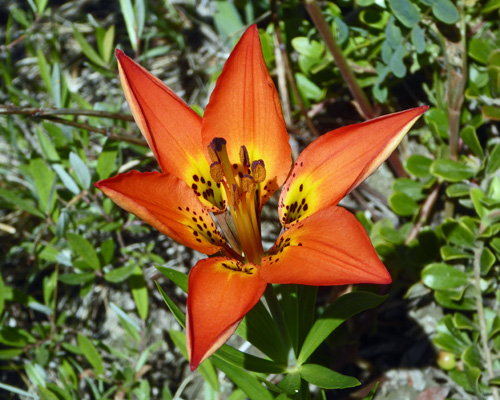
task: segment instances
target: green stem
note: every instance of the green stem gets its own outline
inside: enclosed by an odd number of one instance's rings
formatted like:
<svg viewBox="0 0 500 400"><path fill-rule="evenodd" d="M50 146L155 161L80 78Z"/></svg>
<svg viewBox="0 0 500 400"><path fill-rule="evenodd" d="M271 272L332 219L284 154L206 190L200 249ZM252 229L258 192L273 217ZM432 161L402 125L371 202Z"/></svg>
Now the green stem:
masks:
<svg viewBox="0 0 500 400"><path fill-rule="evenodd" d="M474 273L476 293L476 302L477 312L480 329L480 334L487 371L490 379L494 378L492 359L488 342L487 330L484 312L482 294L480 284L480 277L481 269L480 260L484 244L480 241L474 251ZM495 400L500 400L499 394L497 388L493 386L491 386L492 393Z"/></svg>
<svg viewBox="0 0 500 400"><path fill-rule="evenodd" d="M305 0L305 6L315 25L333 56L342 76L346 83L352 95L359 106L359 110L365 119L371 119L377 116L366 95L358 83L340 48L337 44L328 24L325 19L319 6L316 0Z"/></svg>
<svg viewBox="0 0 500 400"><path fill-rule="evenodd" d="M284 318L279 302L277 298L276 293L272 284L268 284L264 294L267 304L275 322L278 328L278 330L281 334L284 345L288 352L288 368L294 368L297 364L296 355L294 351L292 343Z"/></svg>

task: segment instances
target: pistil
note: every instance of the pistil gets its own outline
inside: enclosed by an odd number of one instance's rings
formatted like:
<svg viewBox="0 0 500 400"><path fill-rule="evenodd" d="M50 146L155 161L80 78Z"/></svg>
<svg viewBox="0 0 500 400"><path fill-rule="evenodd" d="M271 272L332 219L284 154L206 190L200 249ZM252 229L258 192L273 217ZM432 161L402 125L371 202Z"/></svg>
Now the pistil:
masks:
<svg viewBox="0 0 500 400"><path fill-rule="evenodd" d="M258 209L256 199L256 185L264 180L266 175L264 163L261 159L250 163L248 152L245 146L241 147L239 154L240 164L231 164L227 151L225 138L214 138L208 148L209 155L212 161L210 169L212 177L217 183L221 183L225 190L228 206L228 210L232 218L236 232L232 233L230 224L218 217L219 224L224 231L228 228L231 232L224 232L232 246L234 250L244 254L245 259L255 264L259 264L264 253L261 239L260 220L257 215Z"/></svg>

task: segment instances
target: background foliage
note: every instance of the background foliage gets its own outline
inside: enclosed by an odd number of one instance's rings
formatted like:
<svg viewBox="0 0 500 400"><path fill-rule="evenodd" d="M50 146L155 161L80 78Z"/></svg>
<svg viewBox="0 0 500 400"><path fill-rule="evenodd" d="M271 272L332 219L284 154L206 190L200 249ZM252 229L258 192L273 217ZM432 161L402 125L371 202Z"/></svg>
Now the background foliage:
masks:
<svg viewBox="0 0 500 400"><path fill-rule="evenodd" d="M144 0L94 1L18 0L0 5L0 255L0 397L53 399L246 398L297 398L296 391L308 382L313 383L311 398L363 398L379 380L377 399L499 398L496 387L500 382L500 331L498 270L500 257L500 61L499 0L366 0L325 2L271 1L150 1ZM367 297L364 308L339 295L352 288L321 288L314 306L314 319L300 322L307 333L317 316L337 316L339 323L319 327L327 338L317 352L318 341L304 354L313 364L284 378L281 370L262 371L260 363L252 374L233 367L243 363L228 349L192 375L187 368L184 334L163 301L183 320L185 274L199 257L120 210L94 189L93 182L131 169L152 170L157 166L131 118L118 81L114 49L119 46L153 72L201 114L228 53L245 27L253 22L259 25L265 59L279 90L295 155L321 133L380 114L426 104L432 106L387 164L342 203L357 214L395 280L390 288L366 288L390 294L383 306L335 328L350 315L381 302L380 296ZM351 103L361 89L349 89L326 40L332 36L367 97L367 108ZM264 219L264 238L277 230L277 216L268 211ZM326 390L356 385L357 379L336 375L325 367L356 377L365 386L349 391ZM246 351L248 343L236 338L232 345ZM308 295L306 289L298 289L304 302ZM245 337L246 319L238 332Z"/></svg>

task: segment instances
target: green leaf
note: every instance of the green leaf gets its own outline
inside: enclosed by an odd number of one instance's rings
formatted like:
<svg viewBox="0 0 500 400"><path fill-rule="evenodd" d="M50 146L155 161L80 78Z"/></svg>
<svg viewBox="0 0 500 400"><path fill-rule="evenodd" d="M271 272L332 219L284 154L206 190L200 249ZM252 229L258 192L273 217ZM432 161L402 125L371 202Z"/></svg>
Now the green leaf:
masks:
<svg viewBox="0 0 500 400"><path fill-rule="evenodd" d="M135 269L136 265L132 263L132 264L112 269L104 275L104 279L110 282L115 283L119 283L125 280L130 277Z"/></svg>
<svg viewBox="0 0 500 400"><path fill-rule="evenodd" d="M430 158L420 155L412 155L406 159L405 168L408 172L416 177L423 178L427 178L430 174L430 169L432 162Z"/></svg>
<svg viewBox="0 0 500 400"><path fill-rule="evenodd" d="M80 256L81 256L88 266L95 270L100 269L101 265L93 246L87 239L80 235L73 233L67 233L67 238L72 249Z"/></svg>
<svg viewBox="0 0 500 400"><path fill-rule="evenodd" d="M21 209L31 214L44 219L45 215L39 210L32 205L27 201L17 196L12 190L8 190L0 188L0 198L3 198L6 202L10 203L17 209Z"/></svg>
<svg viewBox="0 0 500 400"><path fill-rule="evenodd" d="M448 181L453 182L458 182L470 178L475 175L475 170L469 166L459 162L453 160L447 159L438 159L433 162L431 166L430 171L433 175Z"/></svg>
<svg viewBox="0 0 500 400"><path fill-rule="evenodd" d="M395 50L392 55L390 62L391 71L393 72L395 76L399 78L403 78L406 74L407 70L403 60L406 54L406 50L404 46L400 44Z"/></svg>
<svg viewBox="0 0 500 400"><path fill-rule="evenodd" d="M464 371L470 384L473 389L473 392L477 394L480 393L479 385L479 381L481 376L481 369L480 369L476 367L469 366L468 364L464 364Z"/></svg>
<svg viewBox="0 0 500 400"><path fill-rule="evenodd" d="M482 276L486 276L488 274L492 267L495 263L495 255L486 247L482 250L480 261L481 270L481 274Z"/></svg>
<svg viewBox="0 0 500 400"><path fill-rule="evenodd" d="M10 347L24 347L28 344L32 344L36 343L36 338L27 331L21 328L6 326L2 326L0 329L0 343L4 344Z"/></svg>
<svg viewBox="0 0 500 400"><path fill-rule="evenodd" d="M387 296L381 296L367 292L355 292L346 294L327 307L323 313L315 323L309 332L304 342L298 358L298 364L300 365L304 363L316 349L336 328L346 320L362 311L378 306L385 300Z"/></svg>
<svg viewBox="0 0 500 400"><path fill-rule="evenodd" d="M307 37L296 37L291 40L291 44L294 49L300 54L308 57L315 58L321 58L325 49L325 45L315 40L311 40Z"/></svg>
<svg viewBox="0 0 500 400"><path fill-rule="evenodd" d="M138 343L140 343L142 339L140 334L141 330L140 326L133 320L131 319L129 315L122 310L122 309L115 304L111 302L110 307L117 315L122 326L131 337Z"/></svg>
<svg viewBox="0 0 500 400"><path fill-rule="evenodd" d="M404 216L410 216L414 214L418 209L418 205L414 199L409 196L405 193L399 192L393 192L389 198L389 203L394 212L399 215Z"/></svg>
<svg viewBox="0 0 500 400"><path fill-rule="evenodd" d="M320 88L313 82L303 74L299 73L295 73L295 78L298 88L302 96L310 100L319 101L323 99L326 93L326 90Z"/></svg>
<svg viewBox="0 0 500 400"><path fill-rule="evenodd" d="M467 183L456 183L449 185L446 189L446 193L448 197L452 198L461 197L469 195L471 186Z"/></svg>
<svg viewBox="0 0 500 400"><path fill-rule="evenodd" d="M484 157L484 153L481 145L477 136L475 128L471 125L467 125L462 129L461 133L461 137L464 142L475 155L482 159Z"/></svg>
<svg viewBox="0 0 500 400"><path fill-rule="evenodd" d="M441 247L440 252L442 257L444 261L454 260L468 258L472 258L472 254L471 254L464 250L451 246L446 245Z"/></svg>
<svg viewBox="0 0 500 400"><path fill-rule="evenodd" d="M449 24L454 24L458 21L460 16L458 11L454 4L449 0L436 0L433 5L432 9L434 16L442 22Z"/></svg>
<svg viewBox="0 0 500 400"><path fill-rule="evenodd" d="M289 333L292 344L295 352L299 351L298 350L299 332L299 324L300 326L298 310L299 307L298 302L298 298L297 285L290 284L286 285L280 285L281 299L280 303L283 313L285 324Z"/></svg>
<svg viewBox="0 0 500 400"><path fill-rule="evenodd" d="M50 212L52 207L55 202L55 198L52 192L54 183L55 173L49 169L45 162L40 158L35 158L30 161L30 165L31 175L34 180L40 203L40 208L45 212Z"/></svg>
<svg viewBox="0 0 500 400"><path fill-rule="evenodd" d="M237 328L236 333L243 338L248 341L270 358L276 362L286 364L288 356L288 353L283 344L282 338L278 330L275 322L270 315L270 313L260 300L246 315Z"/></svg>
<svg viewBox="0 0 500 400"><path fill-rule="evenodd" d="M315 364L303 364L299 370L300 376L306 381L318 387L326 389L342 389L354 387L360 385L360 383L356 378L340 374L323 366Z"/></svg>
<svg viewBox="0 0 500 400"><path fill-rule="evenodd" d="M59 155L54 146L52 142L44 131L38 125L36 128L36 133L37 139L39 143L42 154L47 160L51 162L55 162L60 161Z"/></svg>
<svg viewBox="0 0 500 400"><path fill-rule="evenodd" d="M99 179L107 179L116 168L116 160L118 153L118 142L112 141L108 139L104 145L98 159L96 170Z"/></svg>
<svg viewBox="0 0 500 400"><path fill-rule="evenodd" d="M482 13L488 13L497 9L500 9L500 0L489 0L483 7L481 10Z"/></svg>
<svg viewBox="0 0 500 400"><path fill-rule="evenodd" d="M395 19L392 15L385 29L386 39L386 40L390 47L395 50L396 49L403 43L403 37L400 29L395 23Z"/></svg>
<svg viewBox="0 0 500 400"><path fill-rule="evenodd" d="M221 36L226 43L230 41L234 43L237 39L236 33L244 31L244 25L237 8L233 2L223 1L219 0L212 3L215 9L214 20L215 25Z"/></svg>
<svg viewBox="0 0 500 400"><path fill-rule="evenodd" d="M115 25L111 25L106 32L102 43L102 56L104 60L107 64L109 64L112 58L113 53L115 32Z"/></svg>
<svg viewBox="0 0 500 400"><path fill-rule="evenodd" d="M98 375L104 375L104 367L102 359L99 353L95 347L90 340L85 335L78 334L77 337L78 346L81 350L83 354L92 366Z"/></svg>
<svg viewBox="0 0 500 400"><path fill-rule="evenodd" d="M469 297L465 297L459 300L457 300L451 297L455 295L455 293L450 293L447 291L435 291L434 294L435 299L438 304L445 308L456 310L470 311L477 310L475 299Z"/></svg>
<svg viewBox="0 0 500 400"><path fill-rule="evenodd" d="M473 37L469 42L468 47L468 51L470 56L477 61L481 63L486 65L488 63L488 59L490 55L496 48L494 44L491 40L475 37Z"/></svg>
<svg viewBox="0 0 500 400"><path fill-rule="evenodd" d="M10 6L12 7L9 7L9 12L15 20L25 28L27 28L31 25L31 21L28 18L25 12L21 9L14 6Z"/></svg>
<svg viewBox="0 0 500 400"><path fill-rule="evenodd" d="M48 0L36 0L37 10L39 15L42 15L48 3Z"/></svg>
<svg viewBox="0 0 500 400"><path fill-rule="evenodd" d="M481 107L481 110L485 118L493 120L498 121L500 120L500 107L492 105L485 105Z"/></svg>
<svg viewBox="0 0 500 400"><path fill-rule="evenodd" d="M71 285L78 286L92 281L95 277L95 273L91 272L87 273L74 273L62 274L58 275L58 280L66 284Z"/></svg>
<svg viewBox="0 0 500 400"><path fill-rule="evenodd" d="M91 177L89 169L87 166L75 152L71 152L69 158L70 163L83 189L89 189L91 181Z"/></svg>
<svg viewBox="0 0 500 400"><path fill-rule="evenodd" d="M90 45L86 40L83 35L79 32L75 26L73 26L73 31L75 38L79 44L83 52L88 59L95 64L101 67L106 67L106 63L99 55Z"/></svg>
<svg viewBox="0 0 500 400"><path fill-rule="evenodd" d="M167 278L170 280L183 291L187 294L188 284L188 276L185 274L179 271L166 267L155 265L155 268L160 272Z"/></svg>
<svg viewBox="0 0 500 400"><path fill-rule="evenodd" d="M167 306L182 327L185 328L186 324L186 317L185 315L162 289L158 282L155 282L159 291L163 298Z"/></svg>
<svg viewBox="0 0 500 400"><path fill-rule="evenodd" d="M215 354L225 361L239 368L251 371L270 374L271 373L275 374L284 373L286 370L286 365L276 363L273 361L258 357L252 355L238 350L228 345L223 345Z"/></svg>
<svg viewBox="0 0 500 400"><path fill-rule="evenodd" d="M58 396L48 389L43 387L38 386L40 387L36 388L38 389L40 396L42 400L59 400Z"/></svg>
<svg viewBox="0 0 500 400"><path fill-rule="evenodd" d="M412 30L411 33L411 39L412 43L415 48L416 52L420 54L424 53L425 49L425 39L423 30L417 25L415 25Z"/></svg>
<svg viewBox="0 0 500 400"><path fill-rule="evenodd" d="M211 360L216 367L220 369L223 373L241 389L245 392L248 397L252 400L272 400L273 396L269 392L256 378L243 370L236 368L216 356L211 358Z"/></svg>
<svg viewBox="0 0 500 400"><path fill-rule="evenodd" d="M77 195L81 192L78 186L73 179L66 171L62 165L58 164L53 164L52 166L66 188L72 192L73 194Z"/></svg>
<svg viewBox="0 0 500 400"><path fill-rule="evenodd" d="M500 141L499 144L498 142L490 153L488 158L487 171L490 175L497 171L500 167Z"/></svg>
<svg viewBox="0 0 500 400"><path fill-rule="evenodd" d="M425 197L422 192L423 188L422 184L420 182L407 178L399 178L394 181L393 186L393 190L397 192L403 192L416 201L424 199Z"/></svg>
<svg viewBox="0 0 500 400"><path fill-rule="evenodd" d="M51 96L52 94L52 88L50 74L50 69L46 58L43 52L39 47L37 50L38 69L39 68L40 75L47 91Z"/></svg>
<svg viewBox="0 0 500 400"><path fill-rule="evenodd" d="M482 220L484 216L486 212L485 206L484 208L482 201L485 197L484 193L481 189L477 188L472 188L470 191L470 196L477 214Z"/></svg>
<svg viewBox="0 0 500 400"><path fill-rule="evenodd" d="M458 246L470 249L474 248L475 235L462 221L450 220L446 220L441 227L444 235L447 240L451 243Z"/></svg>
<svg viewBox="0 0 500 400"><path fill-rule="evenodd" d="M421 275L423 283L430 288L436 290L441 290L457 288L468 283L468 278L465 273L449 265L442 263L434 263L425 267L422 271Z"/></svg>
<svg viewBox="0 0 500 400"><path fill-rule="evenodd" d="M397 19L407 27L410 28L414 27L420 20L420 14L419 10L415 4L409 0L389 0L390 7Z"/></svg>
<svg viewBox="0 0 500 400"><path fill-rule="evenodd" d="M292 372L294 373L289 373L285 375L278 385L278 387L286 393L292 395L294 395L298 393L300 389L301 383L301 377L299 373L300 372Z"/></svg>
<svg viewBox="0 0 500 400"><path fill-rule="evenodd" d="M141 268L137 266L134 270L132 274L129 278L129 282L132 292L133 297L136 304L137 309L139 316L142 320L146 320L148 313L148 291L146 283L144 277L143 272Z"/></svg>

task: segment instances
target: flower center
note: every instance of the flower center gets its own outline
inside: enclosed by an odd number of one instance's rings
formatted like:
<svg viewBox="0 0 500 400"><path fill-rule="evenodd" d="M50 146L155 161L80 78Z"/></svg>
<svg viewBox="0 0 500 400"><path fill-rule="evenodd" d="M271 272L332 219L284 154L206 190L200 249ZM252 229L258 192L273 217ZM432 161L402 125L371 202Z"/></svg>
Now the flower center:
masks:
<svg viewBox="0 0 500 400"><path fill-rule="evenodd" d="M221 183L225 190L227 201L227 209L231 218L227 214L216 216L220 226L233 249L245 257L249 261L259 265L264 254L261 238L260 217L256 195L256 186L265 180L266 176L264 161L259 159L250 163L248 152L245 146L241 146L239 154L240 163L231 164L227 151L225 138L214 138L208 147L208 152L211 159L210 174L216 183Z"/></svg>

